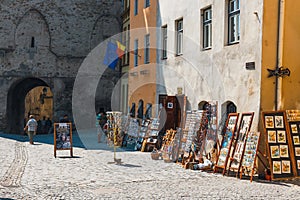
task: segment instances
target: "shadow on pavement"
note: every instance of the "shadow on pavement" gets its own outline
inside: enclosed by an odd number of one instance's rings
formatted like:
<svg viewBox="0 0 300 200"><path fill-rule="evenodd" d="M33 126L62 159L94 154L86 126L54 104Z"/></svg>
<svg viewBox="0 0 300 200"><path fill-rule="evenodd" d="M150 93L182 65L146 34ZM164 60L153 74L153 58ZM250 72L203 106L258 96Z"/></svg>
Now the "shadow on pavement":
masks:
<svg viewBox="0 0 300 200"><path fill-rule="evenodd" d="M34 136L34 142L37 143L41 143L53 145L54 143L54 138L53 134L39 134ZM21 142L29 142L29 137L26 135L11 134L5 133L0 133L0 137L8 139L15 140ZM77 132L74 131L72 135L73 147L84 148L85 148L78 135ZM33 144L36 145L38 144Z"/></svg>
<svg viewBox="0 0 300 200"><path fill-rule="evenodd" d="M71 158L71 159L76 158L82 158L79 156L72 156L74 157L70 156L58 156L55 158L60 158L64 159Z"/></svg>
<svg viewBox="0 0 300 200"><path fill-rule="evenodd" d="M122 165L118 165L120 166L132 168L134 168L143 167L139 165L125 164L120 164Z"/></svg>

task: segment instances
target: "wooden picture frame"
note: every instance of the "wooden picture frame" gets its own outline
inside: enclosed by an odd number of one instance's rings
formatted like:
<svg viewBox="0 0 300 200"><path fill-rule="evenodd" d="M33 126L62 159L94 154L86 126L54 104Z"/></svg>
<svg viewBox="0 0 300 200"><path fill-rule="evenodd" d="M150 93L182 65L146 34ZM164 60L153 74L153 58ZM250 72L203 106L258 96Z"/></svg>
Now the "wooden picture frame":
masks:
<svg viewBox="0 0 300 200"><path fill-rule="evenodd" d="M72 158L73 156L73 151L72 132L72 123L54 123L54 156L56 159L56 151L59 150L70 150L70 154Z"/></svg>
<svg viewBox="0 0 300 200"><path fill-rule="evenodd" d="M291 163L293 167L291 168L295 170L294 171L295 177L300 177L300 110L286 110L287 118L291 135L291 150L295 152L290 156L293 157L294 162Z"/></svg>
<svg viewBox="0 0 300 200"><path fill-rule="evenodd" d="M271 180L284 180L295 176L295 159L294 152L292 144L292 139L291 135L290 126L287 121L287 116L285 111L270 111L268 112L262 112L262 117L264 130L266 138L266 144L271 175ZM276 139L275 141L273 136L274 132L276 132Z"/></svg>
<svg viewBox="0 0 300 200"><path fill-rule="evenodd" d="M221 147L217 157L216 164L214 169L214 173L215 173L220 169L224 170L223 171L222 173L224 176L226 169L227 165L230 154L232 143L235 136L236 129L239 117L239 113L230 113L226 121L226 130L225 134L222 139L221 143Z"/></svg>
<svg viewBox="0 0 300 200"><path fill-rule="evenodd" d="M258 147L260 140L260 136L261 136L260 132L249 132L247 135L246 141L245 144L245 149L243 157L240 168L239 169L240 179L241 179L243 174L246 174L247 171L249 176L250 174L250 182L252 182L255 170L257 170L256 161L258 151Z"/></svg>
<svg viewBox="0 0 300 200"><path fill-rule="evenodd" d="M246 140L249 132L251 129L252 123L254 116L254 112L250 112L246 113L242 113L240 119L239 127L236 135L236 139L232 146L234 147L232 148L233 152L231 156L230 154L230 161L228 169L228 174L230 170L231 171L235 171L237 177L240 170L241 164L243 157L245 149Z"/></svg>

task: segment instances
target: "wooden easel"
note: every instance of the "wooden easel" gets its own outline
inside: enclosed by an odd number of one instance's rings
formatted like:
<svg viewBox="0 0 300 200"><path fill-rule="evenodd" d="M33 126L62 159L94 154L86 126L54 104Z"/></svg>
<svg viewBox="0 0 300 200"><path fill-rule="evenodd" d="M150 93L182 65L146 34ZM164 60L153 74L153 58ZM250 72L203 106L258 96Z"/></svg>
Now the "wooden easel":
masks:
<svg viewBox="0 0 300 200"><path fill-rule="evenodd" d="M70 156L73 157L73 151L72 134L72 123L54 123L54 156L56 159L56 151L59 150L70 150ZM58 142L61 144L67 144L68 142L70 143L70 147L58 147L57 144L58 146L57 142ZM63 140L62 136L58 137L58 134L66 134L63 136L64 138ZM67 140L67 134L69 134L69 141L65 141ZM59 128L62 127L64 128Z"/></svg>

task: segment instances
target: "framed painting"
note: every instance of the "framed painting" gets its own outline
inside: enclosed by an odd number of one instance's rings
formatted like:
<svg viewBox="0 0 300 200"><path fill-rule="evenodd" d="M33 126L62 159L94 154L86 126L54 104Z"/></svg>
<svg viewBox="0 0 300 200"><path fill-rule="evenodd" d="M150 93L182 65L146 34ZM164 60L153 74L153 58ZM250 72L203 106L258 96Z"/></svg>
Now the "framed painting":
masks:
<svg viewBox="0 0 300 200"><path fill-rule="evenodd" d="M70 154L72 158L73 156L72 131L72 124L70 123L54 123L54 157L56 157L56 151L59 150L70 150Z"/></svg>
<svg viewBox="0 0 300 200"><path fill-rule="evenodd" d="M223 136L219 153L217 157L216 164L214 170L214 172L216 172L220 169L224 170L222 174L224 175L226 171L226 167L228 163L228 159L229 159L233 140L235 136L236 129L238 121L239 113L230 113L227 118L225 126L226 126L226 130Z"/></svg>
<svg viewBox="0 0 300 200"><path fill-rule="evenodd" d="M282 180L290 178L295 176L295 171L293 165L295 166L295 159L293 146L293 139L297 141L298 138L292 138L290 134L294 132L293 136L297 136L295 132L299 130L297 124L288 124L287 118L286 111L270 111L268 112L262 112L262 116L265 134L266 140L266 144L270 169L271 173L271 180ZM293 117L289 117L289 119L294 119Z"/></svg>
<svg viewBox="0 0 300 200"><path fill-rule="evenodd" d="M236 136L236 142L233 143L233 147L232 149L233 153L234 154L230 155L230 161L228 169L228 174L230 170L231 171L234 171L238 174L240 170L241 162L242 161L245 149L245 145L248 132L250 131L254 115L254 112L251 112L247 113L242 113L241 117L240 118L240 122L238 130Z"/></svg>
<svg viewBox="0 0 300 200"><path fill-rule="evenodd" d="M254 171L257 169L256 162L257 155L259 142L260 142L260 132L249 132L245 143L245 149L242 161L241 163L241 167L239 168L240 178L242 178L242 175L247 173L245 172L247 172L250 177L250 181L252 182Z"/></svg>

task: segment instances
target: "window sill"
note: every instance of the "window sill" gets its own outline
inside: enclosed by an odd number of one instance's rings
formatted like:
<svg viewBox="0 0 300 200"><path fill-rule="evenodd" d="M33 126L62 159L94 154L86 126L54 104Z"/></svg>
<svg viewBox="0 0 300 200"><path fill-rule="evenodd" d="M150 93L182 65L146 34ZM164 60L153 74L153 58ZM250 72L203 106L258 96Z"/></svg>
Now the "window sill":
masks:
<svg viewBox="0 0 300 200"><path fill-rule="evenodd" d="M212 49L212 47L205 47L207 48L203 48L202 51L207 51Z"/></svg>
<svg viewBox="0 0 300 200"><path fill-rule="evenodd" d="M238 44L239 44L239 41L234 41L236 42L231 42L226 45L228 46Z"/></svg>

